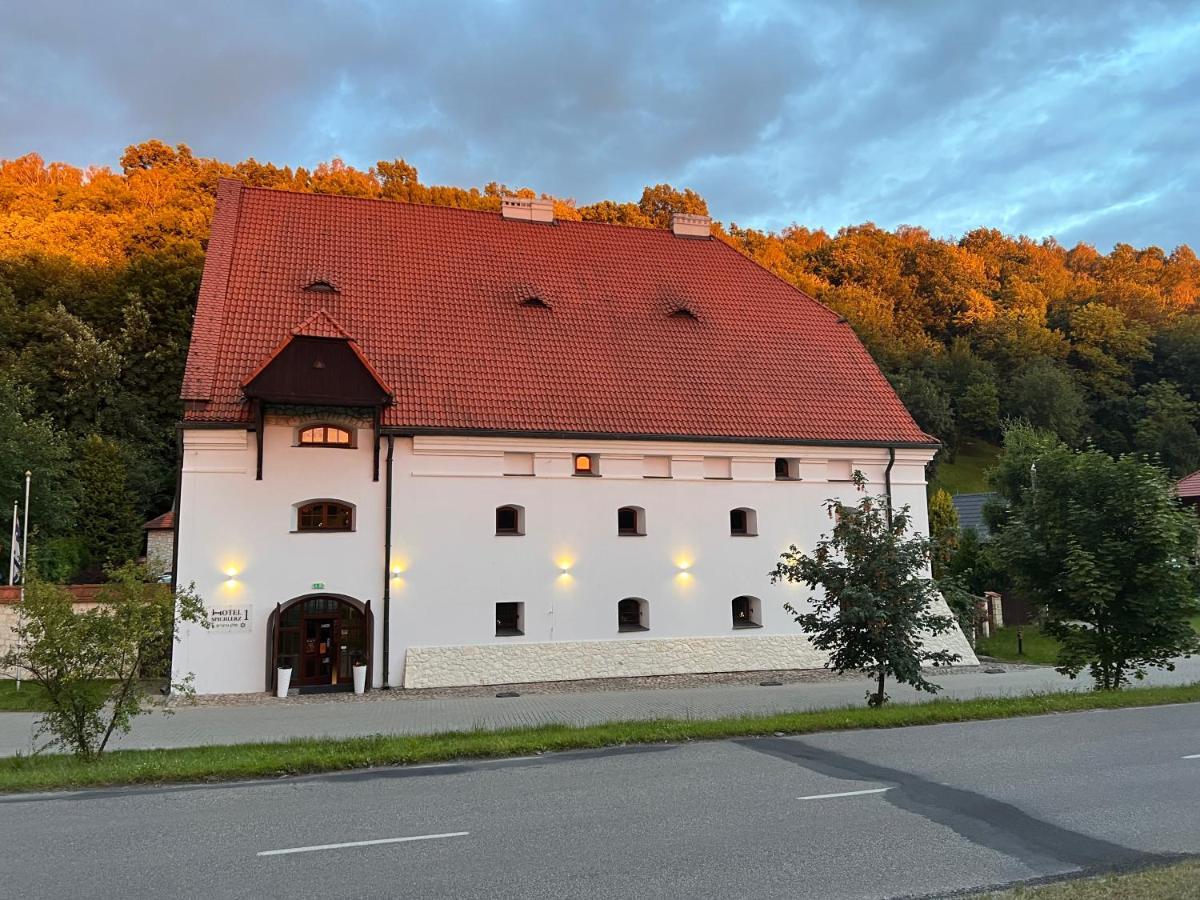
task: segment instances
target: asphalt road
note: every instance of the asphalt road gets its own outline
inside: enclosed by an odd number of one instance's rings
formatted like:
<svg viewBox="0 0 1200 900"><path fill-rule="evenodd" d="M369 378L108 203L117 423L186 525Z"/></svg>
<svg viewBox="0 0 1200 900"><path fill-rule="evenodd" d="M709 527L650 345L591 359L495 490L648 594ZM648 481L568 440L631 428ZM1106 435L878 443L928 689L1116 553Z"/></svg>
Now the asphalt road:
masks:
<svg viewBox="0 0 1200 900"><path fill-rule="evenodd" d="M113 790L0 798L0 895L25 898L268 897L626 898L631 897L843 898L927 896L1110 866L1136 866L1200 850L1200 704L962 724L562 754L531 759L382 770L214 786Z"/></svg>

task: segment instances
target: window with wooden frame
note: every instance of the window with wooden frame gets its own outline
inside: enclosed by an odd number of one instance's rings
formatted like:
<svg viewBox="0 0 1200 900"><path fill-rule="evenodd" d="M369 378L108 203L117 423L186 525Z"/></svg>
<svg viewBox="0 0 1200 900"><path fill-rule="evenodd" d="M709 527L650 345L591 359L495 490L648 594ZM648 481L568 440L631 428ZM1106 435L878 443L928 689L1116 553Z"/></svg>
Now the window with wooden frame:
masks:
<svg viewBox="0 0 1200 900"><path fill-rule="evenodd" d="M496 535L524 535L524 511L523 507L511 504L497 507L495 513Z"/></svg>
<svg viewBox="0 0 1200 900"><path fill-rule="evenodd" d="M646 534L645 523L645 510L640 507L627 506L619 508L617 517L618 527L618 536L642 536Z"/></svg>
<svg viewBox="0 0 1200 900"><path fill-rule="evenodd" d="M351 448L353 444L353 435L348 429L333 425L321 424L301 428L298 433L298 445L306 447L328 447Z"/></svg>
<svg viewBox="0 0 1200 900"><path fill-rule="evenodd" d="M577 476L594 476L598 475L597 458L595 454L575 454L573 460L573 474Z"/></svg>
<svg viewBox="0 0 1200 900"><path fill-rule="evenodd" d="M326 532L339 531L344 532L353 530L354 507L337 501L319 500L300 505L297 509L297 531L304 532L322 531Z"/></svg>
<svg viewBox="0 0 1200 900"><path fill-rule="evenodd" d="M496 636L519 636L524 634L524 602L500 602L495 604L496 614Z"/></svg>

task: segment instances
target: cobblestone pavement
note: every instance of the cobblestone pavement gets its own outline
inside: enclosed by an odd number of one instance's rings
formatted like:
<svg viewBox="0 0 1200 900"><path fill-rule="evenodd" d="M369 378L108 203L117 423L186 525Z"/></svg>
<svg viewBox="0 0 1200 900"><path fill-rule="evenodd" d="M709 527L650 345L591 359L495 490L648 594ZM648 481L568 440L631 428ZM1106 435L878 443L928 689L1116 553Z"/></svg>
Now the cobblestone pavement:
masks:
<svg viewBox="0 0 1200 900"><path fill-rule="evenodd" d="M415 697L402 691L379 692L360 698L338 695L328 698L228 704L211 703L177 707L173 715L151 714L137 719L132 733L116 741L121 748L178 747L310 737L344 737L377 734L418 734L452 730L490 729L558 723L582 725L618 720L700 719L776 713L861 704L868 687L866 678L805 677L791 672L794 679L777 686L764 686L734 678L734 683L711 683L650 689L550 690L546 685L517 697L496 698L496 687L481 693ZM967 698L1089 688L1090 678L1072 681L1047 668L1011 668L992 674L983 669L939 674L932 678L945 688L938 696ZM0 713L0 757L30 752L35 713ZM1147 678L1146 684L1176 684L1200 681L1200 659L1179 660L1175 672L1156 671ZM906 687L894 686L888 691L896 702L911 702L931 699Z"/></svg>

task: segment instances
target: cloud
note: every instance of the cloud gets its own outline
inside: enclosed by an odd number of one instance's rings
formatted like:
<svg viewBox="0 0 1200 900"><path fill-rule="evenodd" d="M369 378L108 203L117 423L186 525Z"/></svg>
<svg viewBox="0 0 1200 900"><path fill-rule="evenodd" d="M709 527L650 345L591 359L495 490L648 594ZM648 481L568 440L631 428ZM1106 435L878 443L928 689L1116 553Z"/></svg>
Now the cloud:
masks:
<svg viewBox="0 0 1200 900"><path fill-rule="evenodd" d="M921 224L937 234L956 235L980 225L1072 241L1173 245L1200 240L1200 165L1192 146L1200 128L1200 7L1194 4L1012 2L1004 4L796 4L757 2L658 4L637 2L420 4L299 2L288 4L98 4L81 2L14 6L0 35L0 157L36 152L78 164L114 164L125 144L152 137L189 143L198 154L309 165L336 155L359 167L403 155L430 182L470 185L496 180L588 201L637 198L643 185L666 181L699 189L718 218L759 227Z"/></svg>

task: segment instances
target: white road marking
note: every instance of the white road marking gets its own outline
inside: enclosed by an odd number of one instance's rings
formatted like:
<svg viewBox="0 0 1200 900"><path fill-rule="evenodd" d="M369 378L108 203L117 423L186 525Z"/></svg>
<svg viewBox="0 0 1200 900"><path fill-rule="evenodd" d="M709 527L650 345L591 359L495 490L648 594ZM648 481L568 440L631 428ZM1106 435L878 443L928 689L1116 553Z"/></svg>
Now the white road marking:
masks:
<svg viewBox="0 0 1200 900"><path fill-rule="evenodd" d="M797 798L800 800L816 800L876 794L891 790L890 786L882 788L870 789L852 791L804 796Z"/></svg>
<svg viewBox="0 0 1200 900"><path fill-rule="evenodd" d="M1187 755L1182 757L1184 759L1200 759L1200 754L1195 754L1191 755Z"/></svg>
<svg viewBox="0 0 1200 900"><path fill-rule="evenodd" d="M293 854L336 849L420 841L467 836L469 832L459 832L423 835L369 840L291 848L262 851L255 854L260 857Z"/></svg>

